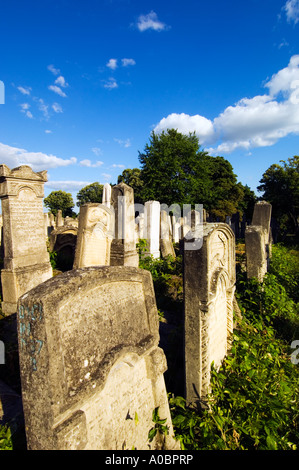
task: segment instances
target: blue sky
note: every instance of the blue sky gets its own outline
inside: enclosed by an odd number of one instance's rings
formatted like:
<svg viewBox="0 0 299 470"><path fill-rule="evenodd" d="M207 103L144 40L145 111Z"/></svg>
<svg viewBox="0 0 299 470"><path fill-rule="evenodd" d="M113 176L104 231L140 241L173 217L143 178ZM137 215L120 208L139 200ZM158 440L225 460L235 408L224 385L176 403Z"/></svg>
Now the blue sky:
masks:
<svg viewBox="0 0 299 470"><path fill-rule="evenodd" d="M159 131L172 127L184 132L195 131L203 148L213 155L221 155L230 161L239 181L255 190L263 173L271 164L298 154L299 134L299 0L215 0L211 2L196 0L148 1L134 0L2 0L0 7L0 79L5 85L5 103L0 105L0 161L11 168L28 163L35 171L48 170L48 181L45 186L45 194L61 189L72 193L75 202L78 190L94 181L116 183L118 175L126 168L139 167L138 151L143 151L152 130Z"/></svg>

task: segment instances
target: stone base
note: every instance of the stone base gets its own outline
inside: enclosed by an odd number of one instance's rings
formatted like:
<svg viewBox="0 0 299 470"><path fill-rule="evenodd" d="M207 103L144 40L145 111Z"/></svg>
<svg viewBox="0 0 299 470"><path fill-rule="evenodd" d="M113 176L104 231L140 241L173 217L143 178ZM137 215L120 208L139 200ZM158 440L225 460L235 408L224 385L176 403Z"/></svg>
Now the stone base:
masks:
<svg viewBox="0 0 299 470"><path fill-rule="evenodd" d="M126 251L123 244L120 244L112 242L110 256L110 265L113 266L124 266L139 267L139 256L136 250Z"/></svg>
<svg viewBox="0 0 299 470"><path fill-rule="evenodd" d="M53 276L53 271L49 262L27 267L18 268L14 270L3 269L1 272L1 279L3 299L2 306L2 313L5 315L11 315L17 311L17 303L19 297L30 290Z"/></svg>

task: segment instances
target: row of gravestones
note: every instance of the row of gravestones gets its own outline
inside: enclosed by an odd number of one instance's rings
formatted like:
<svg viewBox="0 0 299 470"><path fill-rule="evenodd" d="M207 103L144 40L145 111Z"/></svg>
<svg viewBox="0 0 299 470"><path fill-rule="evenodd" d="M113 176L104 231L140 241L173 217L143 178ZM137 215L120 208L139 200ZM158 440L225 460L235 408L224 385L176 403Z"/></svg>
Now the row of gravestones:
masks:
<svg viewBox="0 0 299 470"><path fill-rule="evenodd" d="M4 268L1 273L3 297L2 309L7 314L17 311L19 354L24 414L28 449L179 449L178 443L174 437L163 374L167 368L164 352L159 346L158 316L151 274L139 268L135 240L130 223L135 217L132 191L122 184L115 187L111 197L111 205L85 205L80 212L75 262L75 269L53 277L45 240L42 200L46 172L34 173L30 167L22 166L11 170L5 165L0 165L0 195L2 202L4 248ZM235 280L235 237L228 224L194 224L192 235L185 238L184 263L185 329L185 385L187 402L204 401L209 391L211 362L218 368L229 349L233 323ZM169 430L168 436L157 434L149 445L148 432L153 426L152 415L154 408L159 408L160 417L166 419ZM256 221L257 232L262 233L261 242L265 244L266 238L264 230L259 230L261 221ZM109 266L97 261L93 266L95 256L110 262ZM114 228L110 227L112 206L114 210Z"/></svg>

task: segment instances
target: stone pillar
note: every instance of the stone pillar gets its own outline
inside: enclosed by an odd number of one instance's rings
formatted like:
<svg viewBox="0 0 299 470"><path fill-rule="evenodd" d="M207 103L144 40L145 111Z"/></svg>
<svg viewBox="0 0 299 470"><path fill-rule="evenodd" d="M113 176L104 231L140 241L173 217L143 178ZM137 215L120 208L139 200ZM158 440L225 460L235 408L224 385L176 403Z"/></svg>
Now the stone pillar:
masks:
<svg viewBox="0 0 299 470"><path fill-rule="evenodd" d="M75 257L73 268L75 269L88 266L110 265L110 257L111 245L114 235L114 211L102 204L94 203L83 204L80 208L79 221Z"/></svg>
<svg viewBox="0 0 299 470"><path fill-rule="evenodd" d="M56 228L57 228L64 225L64 220L62 216L62 210L58 210L57 213L55 221L56 223Z"/></svg>
<svg viewBox="0 0 299 470"><path fill-rule="evenodd" d="M112 191L111 186L109 183L105 183L103 187L102 204L108 207L109 209L111 206L111 197Z"/></svg>
<svg viewBox="0 0 299 470"><path fill-rule="evenodd" d="M160 202L156 201L147 201L145 204L145 208L144 212L145 216L145 224L144 229L145 237L147 240L148 251L145 253L145 257L151 255L155 258L160 258L159 242L160 244Z"/></svg>
<svg viewBox="0 0 299 470"><path fill-rule="evenodd" d="M2 201L3 229L4 257L4 268L1 273L2 290L3 294L2 311L7 315L16 312L18 297L39 284L52 277L52 269L47 250L45 234L45 226L43 210L44 184L47 180L47 171L34 173L30 166L21 166L11 170L5 165L0 165L0 197Z"/></svg>
<svg viewBox="0 0 299 470"><path fill-rule="evenodd" d="M115 214L115 237L111 245L111 251L110 262L111 266L133 266L138 267L139 263L139 257L136 248L135 223L134 189L122 182L112 188L111 205Z"/></svg>
<svg viewBox="0 0 299 470"><path fill-rule="evenodd" d="M164 258L168 256L173 256L171 257L175 258L175 253L172 241L172 236L170 228L169 219L168 213L164 210L161 210L160 233L160 246L162 257Z"/></svg>
<svg viewBox="0 0 299 470"><path fill-rule="evenodd" d="M222 223L206 223L203 227L203 234L202 247L198 249L186 249L186 244L196 245L192 239L185 240L184 263L185 332L185 364L186 398L188 402L197 403L204 401L210 390L210 370L212 361L217 369L220 366L230 346L230 336L233 330L233 305L235 285L235 237L229 226Z"/></svg>
<svg viewBox="0 0 299 470"><path fill-rule="evenodd" d="M260 201L255 204L252 220L252 224L246 228L245 233L246 259L247 259L247 277L250 278L256 277L261 283L267 271L271 254L271 221L272 205L264 201Z"/></svg>

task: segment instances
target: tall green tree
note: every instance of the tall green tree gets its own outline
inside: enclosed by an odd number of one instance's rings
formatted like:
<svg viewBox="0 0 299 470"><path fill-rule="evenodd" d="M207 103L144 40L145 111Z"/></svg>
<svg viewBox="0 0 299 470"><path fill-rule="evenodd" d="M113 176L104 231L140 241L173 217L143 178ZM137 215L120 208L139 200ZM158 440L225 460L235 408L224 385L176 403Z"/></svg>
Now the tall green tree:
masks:
<svg viewBox="0 0 299 470"><path fill-rule="evenodd" d="M257 190L263 193L263 198L272 204L272 212L274 217L276 217L280 225L281 230L285 232L290 232L299 234L299 227L298 223L299 215L299 156L295 156L285 161L281 159L280 164L272 164L263 175Z"/></svg>
<svg viewBox="0 0 299 470"><path fill-rule="evenodd" d="M71 194L61 190L57 191L52 191L44 200L44 205L50 209L51 213L56 217L58 210L62 210L62 216L65 217L69 216L72 217L75 213L73 212L74 202Z"/></svg>
<svg viewBox="0 0 299 470"><path fill-rule="evenodd" d="M236 176L230 163L221 156L213 157L206 152L200 149L199 141L195 134L183 135L173 128L158 134L152 132L149 141L146 145L143 153L139 153L139 159L141 166L141 177L144 183L140 193L143 200L157 200L168 205L177 204L202 204L209 213L223 220L226 215L231 215L238 210L238 205L244 194L241 185L237 183Z"/></svg>
<svg viewBox="0 0 299 470"><path fill-rule="evenodd" d="M84 204L89 203L102 203L103 187L104 186L97 182L95 182L89 185L88 185L80 190L77 195L77 206L79 207Z"/></svg>

